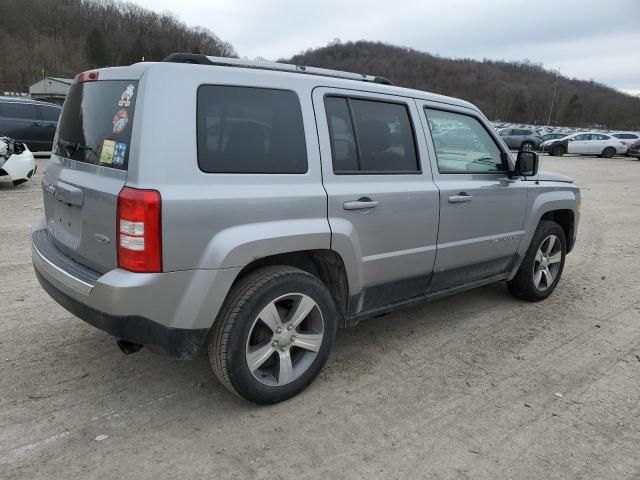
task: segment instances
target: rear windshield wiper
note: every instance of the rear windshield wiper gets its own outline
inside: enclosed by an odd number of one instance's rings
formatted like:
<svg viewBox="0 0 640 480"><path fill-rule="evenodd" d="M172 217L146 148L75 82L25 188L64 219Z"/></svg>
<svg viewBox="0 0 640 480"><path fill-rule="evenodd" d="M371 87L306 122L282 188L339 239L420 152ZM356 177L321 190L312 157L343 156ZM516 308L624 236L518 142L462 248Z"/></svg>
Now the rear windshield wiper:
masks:
<svg viewBox="0 0 640 480"><path fill-rule="evenodd" d="M78 142L69 142L64 140L58 139L57 144L64 149L68 157L70 157L78 151L88 151L92 152L96 157L98 155L94 148L82 143Z"/></svg>

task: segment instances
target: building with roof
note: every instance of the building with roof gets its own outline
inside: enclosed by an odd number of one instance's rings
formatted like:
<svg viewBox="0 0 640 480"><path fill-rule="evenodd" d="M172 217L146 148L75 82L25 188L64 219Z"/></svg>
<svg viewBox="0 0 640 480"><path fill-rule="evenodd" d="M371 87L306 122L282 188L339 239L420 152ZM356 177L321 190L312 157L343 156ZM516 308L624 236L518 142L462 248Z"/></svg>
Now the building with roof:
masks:
<svg viewBox="0 0 640 480"><path fill-rule="evenodd" d="M34 84L29 87L29 95L34 99L55 103L62 104L74 79L70 79L55 77L44 77L43 79Z"/></svg>

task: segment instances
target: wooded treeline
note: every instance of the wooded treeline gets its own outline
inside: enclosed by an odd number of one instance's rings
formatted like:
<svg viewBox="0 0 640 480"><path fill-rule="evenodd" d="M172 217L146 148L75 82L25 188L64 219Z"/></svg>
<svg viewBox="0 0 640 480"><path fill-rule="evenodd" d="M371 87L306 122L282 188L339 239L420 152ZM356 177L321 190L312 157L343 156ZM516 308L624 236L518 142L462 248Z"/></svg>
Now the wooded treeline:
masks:
<svg viewBox="0 0 640 480"><path fill-rule="evenodd" d="M72 77L79 72L95 67L114 65L128 65L142 60L161 60L171 52L206 53L210 55L235 56L234 47L220 39L212 32L200 27L189 27L170 13L156 13L134 4L105 0L0 0L0 91L27 91L28 86L41 78L43 68L47 76Z"/></svg>
<svg viewBox="0 0 640 480"><path fill-rule="evenodd" d="M389 78L394 84L465 99L477 105L490 119L533 124L547 124L557 75L539 65L526 62L520 63L487 60L453 59L438 57L408 48L393 46L384 43L363 41L342 43L335 41L325 47L307 51L283 61L293 63L383 76ZM596 82L571 79L559 76L550 124L577 127L592 127L601 126L614 129L640 130L640 98L630 96Z"/></svg>
<svg viewBox="0 0 640 480"><path fill-rule="evenodd" d="M207 29L187 26L171 13L156 13L131 3L109 0L0 0L0 91L28 91L29 86L42 78L43 72L49 76L71 77L90 68L114 65L128 65L142 60L160 60L172 52L189 52L220 56L237 56L234 48ZM385 76L397 85L420 89L465 99L477 105L490 119L533 124L547 124L556 78L556 74L535 64L443 58L408 48L394 46L379 42L360 41L343 43L335 41L325 47L306 51L285 61L300 64ZM571 79L560 76L550 124L579 127L600 126L618 129L640 130L640 98L632 97L596 82Z"/></svg>

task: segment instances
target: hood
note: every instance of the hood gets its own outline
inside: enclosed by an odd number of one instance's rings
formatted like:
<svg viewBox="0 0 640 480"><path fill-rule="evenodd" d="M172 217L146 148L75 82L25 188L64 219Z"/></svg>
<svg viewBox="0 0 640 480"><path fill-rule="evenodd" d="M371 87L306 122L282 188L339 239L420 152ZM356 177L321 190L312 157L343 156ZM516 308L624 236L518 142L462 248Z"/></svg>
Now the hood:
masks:
<svg viewBox="0 0 640 480"><path fill-rule="evenodd" d="M552 181L570 183L574 183L574 180L570 177L554 172L549 171L545 171L539 170L536 180L541 181Z"/></svg>

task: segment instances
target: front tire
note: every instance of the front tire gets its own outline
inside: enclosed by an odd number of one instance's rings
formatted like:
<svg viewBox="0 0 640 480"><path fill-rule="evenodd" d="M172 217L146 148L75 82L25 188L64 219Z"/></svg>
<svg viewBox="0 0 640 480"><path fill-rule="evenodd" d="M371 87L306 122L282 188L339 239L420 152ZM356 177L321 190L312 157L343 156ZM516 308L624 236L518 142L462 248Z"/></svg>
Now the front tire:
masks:
<svg viewBox="0 0 640 480"><path fill-rule="evenodd" d="M327 360L334 340L337 327L337 311L333 300L326 286L316 277L300 269L285 266L264 267L250 273L235 285L224 304L214 326L208 345L209 359L216 376L227 389L246 400L262 404L276 403L295 396L307 387L316 377Z"/></svg>
<svg viewBox="0 0 640 480"><path fill-rule="evenodd" d="M520 149L524 151L533 151L535 147L535 145L531 142L524 142L521 146L521 148Z"/></svg>
<svg viewBox="0 0 640 480"><path fill-rule="evenodd" d="M559 145L560 146L556 146L551 150L551 154L554 156L563 156L566 152L564 147Z"/></svg>
<svg viewBox="0 0 640 480"><path fill-rule="evenodd" d="M566 240L563 228L554 221L542 220L538 226L522 263L516 275L508 284L511 293L518 298L529 301L539 301L548 297L555 289L563 271L566 254Z"/></svg>

